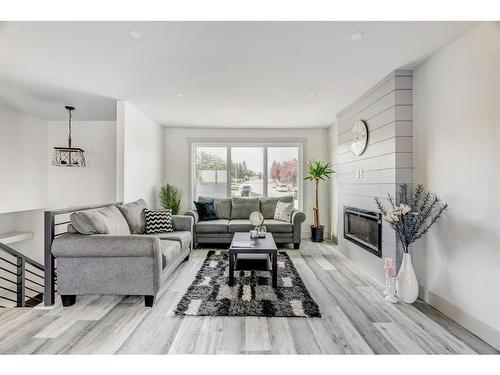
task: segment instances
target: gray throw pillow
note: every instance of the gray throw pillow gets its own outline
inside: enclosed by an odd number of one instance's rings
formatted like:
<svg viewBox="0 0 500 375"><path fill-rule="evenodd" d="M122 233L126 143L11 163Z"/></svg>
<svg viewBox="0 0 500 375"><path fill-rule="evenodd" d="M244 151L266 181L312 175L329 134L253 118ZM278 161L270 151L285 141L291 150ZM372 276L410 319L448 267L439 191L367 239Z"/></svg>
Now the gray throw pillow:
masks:
<svg viewBox="0 0 500 375"><path fill-rule="evenodd" d="M276 205L278 201L280 201L286 203L293 203L294 201L293 196L283 196L281 197L275 197L261 198L260 201L260 210L265 219L273 219L276 209Z"/></svg>
<svg viewBox="0 0 500 375"><path fill-rule="evenodd" d="M145 234L145 224L144 209L148 208L146 203L144 199L140 199L130 203L116 206L120 211L129 225L130 231L133 234Z"/></svg>
<svg viewBox="0 0 500 375"><path fill-rule="evenodd" d="M259 210L259 198L233 197L231 203L231 219L249 219L251 213Z"/></svg>
<svg viewBox="0 0 500 375"><path fill-rule="evenodd" d="M274 215L274 219L277 220L286 222L290 222L291 220L291 215L294 208L294 207L293 203L286 203L279 201L278 201L276 205L275 213Z"/></svg>
<svg viewBox="0 0 500 375"><path fill-rule="evenodd" d="M71 224L79 233L88 235L93 234L114 234L119 235L121 234L126 235L130 234L129 226L123 215L121 213L116 206L110 206L99 209L75 212L70 215Z"/></svg>

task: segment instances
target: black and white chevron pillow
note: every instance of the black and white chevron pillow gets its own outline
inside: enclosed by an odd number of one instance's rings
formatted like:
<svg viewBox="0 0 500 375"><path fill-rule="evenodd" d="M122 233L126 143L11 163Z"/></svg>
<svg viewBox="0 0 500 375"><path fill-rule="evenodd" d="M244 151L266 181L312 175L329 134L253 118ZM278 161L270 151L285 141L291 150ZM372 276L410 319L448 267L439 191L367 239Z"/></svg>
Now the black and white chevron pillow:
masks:
<svg viewBox="0 0 500 375"><path fill-rule="evenodd" d="M173 228L171 214L171 209L163 210L158 210L144 209L145 223L145 230L146 234L162 233L169 232L173 232Z"/></svg>

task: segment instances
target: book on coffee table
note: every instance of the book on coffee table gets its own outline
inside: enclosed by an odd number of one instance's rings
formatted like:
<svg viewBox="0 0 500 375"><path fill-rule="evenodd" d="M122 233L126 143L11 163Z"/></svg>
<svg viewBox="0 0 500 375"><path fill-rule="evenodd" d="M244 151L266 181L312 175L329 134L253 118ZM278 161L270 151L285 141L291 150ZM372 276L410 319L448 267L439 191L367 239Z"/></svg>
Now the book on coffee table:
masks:
<svg viewBox="0 0 500 375"><path fill-rule="evenodd" d="M255 242L253 241L233 241L232 243L232 247L243 248L250 248L255 246Z"/></svg>

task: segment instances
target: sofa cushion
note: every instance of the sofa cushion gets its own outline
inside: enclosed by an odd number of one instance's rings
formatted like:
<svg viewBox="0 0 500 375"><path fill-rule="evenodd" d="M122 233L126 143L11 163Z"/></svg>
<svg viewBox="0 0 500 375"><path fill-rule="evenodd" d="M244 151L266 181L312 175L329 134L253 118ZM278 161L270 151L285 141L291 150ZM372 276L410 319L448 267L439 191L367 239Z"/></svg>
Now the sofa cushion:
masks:
<svg viewBox="0 0 500 375"><path fill-rule="evenodd" d="M293 203L294 201L293 197L291 196L283 196L281 197L275 197L261 198L260 201L260 210L265 219L273 219L274 217L276 206L278 201L286 203Z"/></svg>
<svg viewBox="0 0 500 375"><path fill-rule="evenodd" d="M278 200L276 207L275 213L274 215L274 219L277 220L285 222L291 222L291 215L294 208L292 203L286 203L279 201Z"/></svg>
<svg viewBox="0 0 500 375"><path fill-rule="evenodd" d="M225 219L218 219L220 220L215 220L209 221L199 222L195 225L195 229L196 233L228 233L228 226L229 220Z"/></svg>
<svg viewBox="0 0 500 375"><path fill-rule="evenodd" d="M218 215L220 219L230 219L231 213L231 200L229 199L216 198L204 197L200 196L198 200L200 202L213 201Z"/></svg>
<svg viewBox="0 0 500 375"><path fill-rule="evenodd" d="M71 223L79 233L88 235L93 234L113 234L117 235L124 234L126 235L130 233L129 225L117 207L113 206L108 206L103 208L91 210L74 212L70 216Z"/></svg>
<svg viewBox="0 0 500 375"><path fill-rule="evenodd" d="M164 269L177 260L180 255L182 251L180 242L176 241L163 240L159 242L161 242L162 264L162 269Z"/></svg>
<svg viewBox="0 0 500 375"><path fill-rule="evenodd" d="M161 233L155 234L153 235L159 238L163 241L168 240L180 242L182 250L184 250L188 248L192 240L192 233L189 231L173 231L175 232Z"/></svg>
<svg viewBox="0 0 500 375"><path fill-rule="evenodd" d="M194 201L193 203L195 204L198 215L199 221L208 221L217 220L220 218L219 217L217 212L213 201L208 201L198 202Z"/></svg>
<svg viewBox="0 0 500 375"><path fill-rule="evenodd" d="M242 232L246 232L254 228L253 226L248 219L230 219L228 229L229 233Z"/></svg>
<svg viewBox="0 0 500 375"><path fill-rule="evenodd" d="M264 223L266 227L268 232L275 233L291 233L293 230L293 224L290 223L272 219L266 219Z"/></svg>
<svg viewBox="0 0 500 375"><path fill-rule="evenodd" d="M169 232L173 232L173 227L170 209L162 210L155 210L145 209L144 212L146 224L146 233L149 234L162 233Z"/></svg>
<svg viewBox="0 0 500 375"><path fill-rule="evenodd" d="M141 234L145 233L145 222L144 211L147 207L147 203L143 199L139 199L139 200L129 203L121 205L117 205L117 207L120 211L126 220L129 226L131 234Z"/></svg>
<svg viewBox="0 0 500 375"><path fill-rule="evenodd" d="M259 210L259 198L251 198L237 197L233 197L231 201L231 219L249 219L251 213Z"/></svg>
<svg viewBox="0 0 500 375"><path fill-rule="evenodd" d="M69 225L68 223L67 229L67 233L73 234L77 234L79 233L74 226L70 223Z"/></svg>

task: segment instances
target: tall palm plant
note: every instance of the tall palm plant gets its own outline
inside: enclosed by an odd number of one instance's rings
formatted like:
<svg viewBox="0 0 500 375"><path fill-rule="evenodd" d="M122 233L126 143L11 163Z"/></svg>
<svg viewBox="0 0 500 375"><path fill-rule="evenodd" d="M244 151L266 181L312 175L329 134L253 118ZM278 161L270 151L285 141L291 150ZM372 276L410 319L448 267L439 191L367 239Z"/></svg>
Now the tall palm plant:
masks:
<svg viewBox="0 0 500 375"><path fill-rule="evenodd" d="M322 226L320 224L319 205L319 184L321 180L329 179L334 172L331 168L331 163L319 161L311 160L310 159L308 167L308 175L304 180L315 181L315 207L313 208L314 218L314 227L318 228Z"/></svg>

